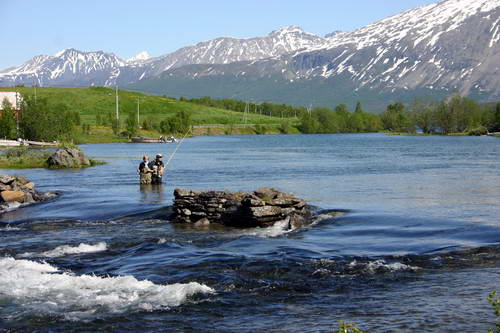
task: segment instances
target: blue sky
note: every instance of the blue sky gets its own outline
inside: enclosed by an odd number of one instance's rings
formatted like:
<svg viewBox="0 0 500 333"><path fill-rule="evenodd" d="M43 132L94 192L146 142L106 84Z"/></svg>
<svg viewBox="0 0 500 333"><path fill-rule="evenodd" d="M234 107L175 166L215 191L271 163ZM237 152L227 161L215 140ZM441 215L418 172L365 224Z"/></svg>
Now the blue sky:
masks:
<svg viewBox="0 0 500 333"><path fill-rule="evenodd" d="M165 0L120 1L100 0L73 1L69 0L0 0L0 44L3 50L0 60L0 69L21 64L38 54L53 54L62 49L70 47L86 51L101 50L114 53L123 58L128 58L144 50L155 56L171 52L188 45L222 36L229 36L243 38L266 35L273 30L284 26L297 25L309 32L321 35L337 30L350 31L402 11L436 2L439 0L252 0L206 0L202 1L188 0L179 1Z"/></svg>

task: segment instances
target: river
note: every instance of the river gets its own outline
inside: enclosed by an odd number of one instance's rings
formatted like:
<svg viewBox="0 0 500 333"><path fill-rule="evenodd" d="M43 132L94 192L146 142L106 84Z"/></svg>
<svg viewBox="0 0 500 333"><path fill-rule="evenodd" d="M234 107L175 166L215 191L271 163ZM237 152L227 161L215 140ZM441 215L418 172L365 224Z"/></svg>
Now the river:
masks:
<svg viewBox="0 0 500 333"><path fill-rule="evenodd" d="M172 153L176 144L113 144L83 145L82 149L93 158L106 161L106 165L80 170L0 170L5 173L25 176L36 183L39 191L59 191L58 200L23 208L0 217L0 331L79 331L260 332L333 332L341 320L354 323L365 332L485 332L494 325L495 318L486 298L491 291L500 289L500 140L491 137L389 136L381 134L351 134L347 135L288 135L195 137L186 139L168 167L164 186L140 188L136 169L143 154ZM339 217L322 217L310 228L288 232L276 228L240 230L196 229L173 225L167 220L175 188L251 191L266 185L292 193L323 209L345 210L346 214Z"/></svg>

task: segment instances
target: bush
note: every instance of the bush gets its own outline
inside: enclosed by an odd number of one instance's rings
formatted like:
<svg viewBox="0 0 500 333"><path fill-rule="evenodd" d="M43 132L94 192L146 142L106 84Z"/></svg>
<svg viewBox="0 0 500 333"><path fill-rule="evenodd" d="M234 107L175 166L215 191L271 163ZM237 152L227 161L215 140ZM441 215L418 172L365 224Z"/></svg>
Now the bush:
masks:
<svg viewBox="0 0 500 333"><path fill-rule="evenodd" d="M469 130L467 133L470 136L478 136L487 135L488 133L488 129L484 126L480 126Z"/></svg>
<svg viewBox="0 0 500 333"><path fill-rule="evenodd" d="M290 122L286 121L284 121L279 125L278 129L281 134L289 134L292 130L292 126L291 128Z"/></svg>
<svg viewBox="0 0 500 333"><path fill-rule="evenodd" d="M152 130L153 128L153 122L151 118L148 118L144 120L142 124L142 129L147 130Z"/></svg>
<svg viewBox="0 0 500 333"><path fill-rule="evenodd" d="M28 148L27 146L22 146L20 147L10 148L6 150L5 151L4 156L8 158L17 158L23 156L27 154L29 149Z"/></svg>
<svg viewBox="0 0 500 333"><path fill-rule="evenodd" d="M268 129L265 125L258 125L258 124L254 126L253 130L255 134L262 135L267 133Z"/></svg>
<svg viewBox="0 0 500 333"><path fill-rule="evenodd" d="M26 147L18 147L14 148L11 148L5 151L4 155L0 155L0 168L13 168L17 169L22 168L43 168L47 167L46 162L48 158L52 153L51 151L44 149L34 149Z"/></svg>

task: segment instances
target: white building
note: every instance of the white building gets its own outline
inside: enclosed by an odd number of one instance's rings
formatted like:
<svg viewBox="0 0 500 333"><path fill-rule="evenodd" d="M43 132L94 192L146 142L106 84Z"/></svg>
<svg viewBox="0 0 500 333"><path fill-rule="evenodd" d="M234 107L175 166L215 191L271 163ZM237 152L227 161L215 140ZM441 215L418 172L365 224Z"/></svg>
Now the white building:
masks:
<svg viewBox="0 0 500 333"><path fill-rule="evenodd" d="M3 102L5 99L11 103L13 111L14 110L20 110L21 106L22 98L20 93L19 92L9 91L0 91L0 110L2 110L2 106Z"/></svg>

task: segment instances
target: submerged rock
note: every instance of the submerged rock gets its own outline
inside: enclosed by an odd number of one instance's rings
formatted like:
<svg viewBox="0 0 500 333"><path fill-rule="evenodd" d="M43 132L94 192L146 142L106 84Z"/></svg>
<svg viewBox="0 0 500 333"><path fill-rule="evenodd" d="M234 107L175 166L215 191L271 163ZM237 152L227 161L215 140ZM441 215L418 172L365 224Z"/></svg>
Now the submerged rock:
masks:
<svg viewBox="0 0 500 333"><path fill-rule="evenodd" d="M48 158L47 163L49 167L60 168L79 168L91 166L91 162L87 156L81 151L77 149L71 148L61 148Z"/></svg>
<svg viewBox="0 0 500 333"><path fill-rule="evenodd" d="M33 182L29 182L25 177L17 177L6 175L0 175L0 214L26 205L49 200L55 197L56 193L43 193L35 190L35 185Z"/></svg>
<svg viewBox="0 0 500 333"><path fill-rule="evenodd" d="M222 191L194 191L183 189L175 189L174 194L174 210L175 214L174 221L178 223L190 223L196 225L206 225L214 223L237 227L269 227L277 223L286 224L290 230L311 223L312 217L311 210L304 200L271 188L262 188L250 193L246 193Z"/></svg>

